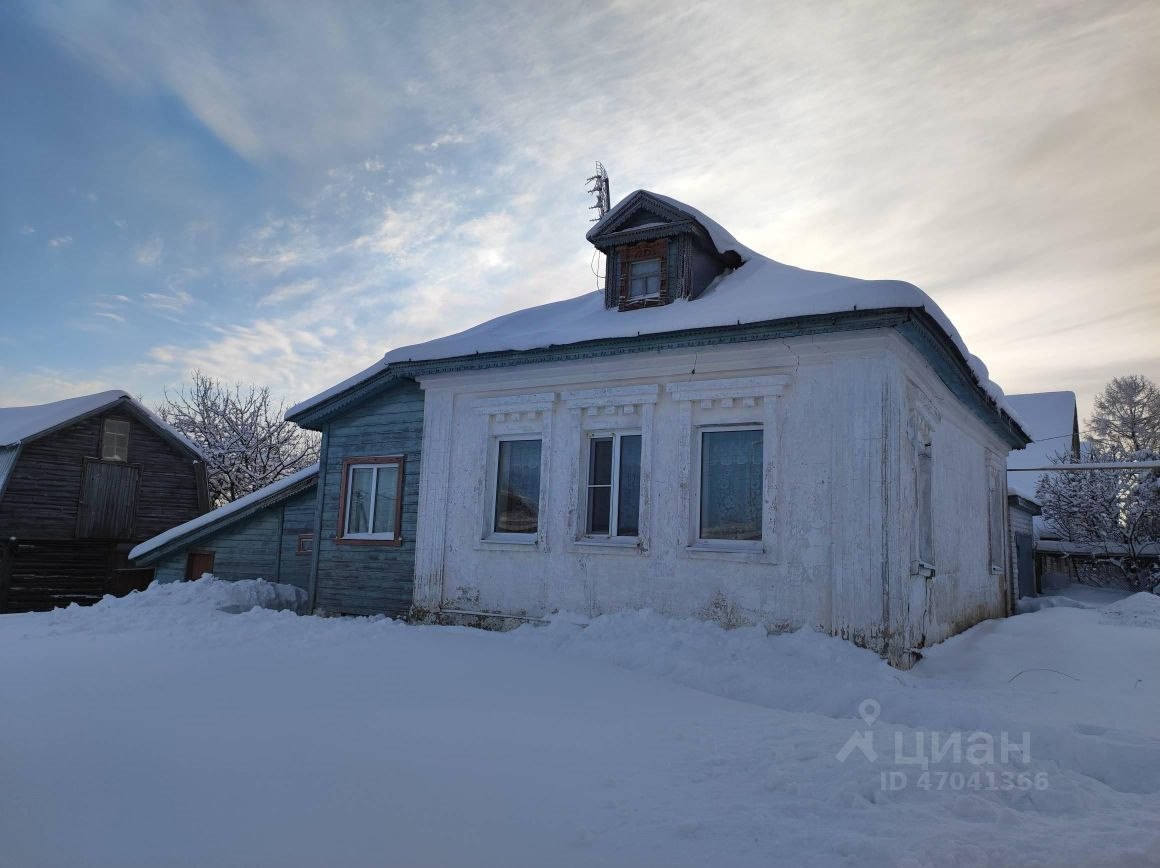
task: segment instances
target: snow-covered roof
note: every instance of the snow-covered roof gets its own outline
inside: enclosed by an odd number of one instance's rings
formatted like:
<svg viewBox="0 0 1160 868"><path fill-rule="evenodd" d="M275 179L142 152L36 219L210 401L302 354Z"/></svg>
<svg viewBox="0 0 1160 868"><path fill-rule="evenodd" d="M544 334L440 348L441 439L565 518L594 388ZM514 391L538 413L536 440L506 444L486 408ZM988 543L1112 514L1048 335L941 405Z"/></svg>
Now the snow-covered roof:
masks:
<svg viewBox="0 0 1160 868"><path fill-rule="evenodd" d="M987 367L970 352L950 320L925 292L912 284L897 280L867 280L802 269L762 256L737 241L717 223L690 206L667 197L649 194L695 219L710 237L720 253L735 251L745 264L721 276L695 300L679 299L665 305L626 311L605 308L605 292L598 290L566 300L519 310L454 334L418 344L393 349L369 368L289 409L287 417L299 415L385 371L392 364L427 361L496 352L541 349L601 339L628 338L709 327L737 326L806 316L890 308L923 308L941 327L964 358L981 388L1003 409L1011 414L1001 389L989 379ZM636 192L617 205L588 234L591 238L604 226L610 225Z"/></svg>
<svg viewBox="0 0 1160 868"><path fill-rule="evenodd" d="M1036 500L1036 487L1044 472L1010 472L1019 468L1042 467L1052 463L1052 459L1071 450L1076 418L1076 395L1069 391L1020 394L1007 396L1007 403L1016 411L1025 431L1034 441L1021 450L1008 453L1008 490L1030 500Z"/></svg>
<svg viewBox="0 0 1160 868"><path fill-rule="evenodd" d="M316 481L319 467L317 462L294 473L241 498L163 532L154 537L139 544L130 551L129 558L135 561L179 539L187 537L211 526L218 526L229 519L240 518L262 507L271 505L295 493L300 484L310 481Z"/></svg>
<svg viewBox="0 0 1160 868"><path fill-rule="evenodd" d="M123 401L130 404L154 426L163 431L200 456L202 451L187 438L122 390L110 390L90 395L82 396L39 405L0 408L0 447L15 446Z"/></svg>

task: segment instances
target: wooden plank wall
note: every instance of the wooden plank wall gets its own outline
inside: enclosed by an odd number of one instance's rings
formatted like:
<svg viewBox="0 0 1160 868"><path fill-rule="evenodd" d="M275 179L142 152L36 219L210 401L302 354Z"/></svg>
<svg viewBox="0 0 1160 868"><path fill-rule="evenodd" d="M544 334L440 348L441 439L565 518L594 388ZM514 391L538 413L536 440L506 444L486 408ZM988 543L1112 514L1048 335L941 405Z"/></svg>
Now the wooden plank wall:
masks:
<svg viewBox="0 0 1160 868"><path fill-rule="evenodd" d="M317 488L312 487L286 501L283 506L283 517L281 541L281 549L278 582L295 585L305 590L309 590L311 556L297 554L298 535L313 533Z"/></svg>
<svg viewBox="0 0 1160 868"><path fill-rule="evenodd" d="M403 381L373 396L327 423L327 448L321 493L321 538L317 540L318 556L315 609L350 614L385 614L402 617L410 609L413 595L416 527L423 421L423 393L414 381ZM336 543L342 463L347 457L405 455L401 545L342 545Z"/></svg>
<svg viewBox="0 0 1160 868"><path fill-rule="evenodd" d="M94 416L24 445L17 464L12 471L0 505L0 535L21 539L75 540L85 458L99 458L103 417ZM197 473L193 460L131 414L114 410L107 415L131 421L128 463L142 467L132 537L121 542L140 542L201 514L197 488Z"/></svg>
<svg viewBox="0 0 1160 868"><path fill-rule="evenodd" d="M204 539L163 559L156 564L156 581L167 582L184 580L188 551L214 551L214 575L219 578L233 580L261 578L270 581L277 581L279 550L282 522L282 504L276 504L224 529L219 533Z"/></svg>

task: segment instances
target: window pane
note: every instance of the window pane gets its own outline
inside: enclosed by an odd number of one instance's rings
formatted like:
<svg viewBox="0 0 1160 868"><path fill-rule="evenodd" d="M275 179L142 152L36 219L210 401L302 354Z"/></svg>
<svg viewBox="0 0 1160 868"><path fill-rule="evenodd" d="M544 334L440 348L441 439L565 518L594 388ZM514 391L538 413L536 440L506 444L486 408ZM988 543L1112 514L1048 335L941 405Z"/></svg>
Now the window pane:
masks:
<svg viewBox="0 0 1160 868"><path fill-rule="evenodd" d="M618 516L617 536L639 536L639 512L640 490L641 435L625 435L620 438L620 459L617 500Z"/></svg>
<svg viewBox="0 0 1160 868"><path fill-rule="evenodd" d="M763 454L761 430L703 432L702 437L701 466L701 539L761 540Z"/></svg>
<svg viewBox="0 0 1160 868"><path fill-rule="evenodd" d="M399 468L397 464L383 466L377 469L378 478L373 515L373 525L372 532L378 534L393 534L396 527L396 520L398 485L398 474Z"/></svg>
<svg viewBox="0 0 1160 868"><path fill-rule="evenodd" d="M104 422L101 449L101 457L105 460L128 461L128 444L130 429L129 422L122 420L106 419Z"/></svg>
<svg viewBox="0 0 1160 868"><path fill-rule="evenodd" d="M630 298L636 298L659 294L660 288L660 259L629 262L629 276L630 280L629 293Z"/></svg>
<svg viewBox="0 0 1160 868"><path fill-rule="evenodd" d="M351 470L345 534L364 534L370 532L370 518L371 498L374 472L372 468L356 467Z"/></svg>
<svg viewBox="0 0 1160 868"><path fill-rule="evenodd" d="M539 497L541 440L514 440L498 442L497 486L494 531L504 533L536 533L538 526L538 503Z"/></svg>
<svg viewBox="0 0 1160 868"><path fill-rule="evenodd" d="M613 443L612 438L593 438L590 442L587 518L587 533L608 535L610 527L612 487Z"/></svg>

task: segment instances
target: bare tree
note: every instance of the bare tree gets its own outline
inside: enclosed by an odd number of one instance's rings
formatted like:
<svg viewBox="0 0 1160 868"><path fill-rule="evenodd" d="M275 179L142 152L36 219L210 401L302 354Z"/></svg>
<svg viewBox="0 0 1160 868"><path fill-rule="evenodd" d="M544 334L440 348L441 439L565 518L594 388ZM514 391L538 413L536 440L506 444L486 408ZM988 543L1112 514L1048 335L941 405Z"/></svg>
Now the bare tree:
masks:
<svg viewBox="0 0 1160 868"><path fill-rule="evenodd" d="M1092 416L1088 421L1091 437L1101 452L1110 453L1121 458L1130 458L1133 454L1146 450L1160 450L1160 389L1147 377L1138 374L1113 378L1096 399Z"/></svg>
<svg viewBox="0 0 1160 868"><path fill-rule="evenodd" d="M268 387L238 384L231 387L195 369L191 375L191 382L174 392L166 390L164 403L157 411L164 420L198 445L206 455L210 498L215 506L233 501L297 471L319 459L319 436L284 420L286 401L273 401Z"/></svg>

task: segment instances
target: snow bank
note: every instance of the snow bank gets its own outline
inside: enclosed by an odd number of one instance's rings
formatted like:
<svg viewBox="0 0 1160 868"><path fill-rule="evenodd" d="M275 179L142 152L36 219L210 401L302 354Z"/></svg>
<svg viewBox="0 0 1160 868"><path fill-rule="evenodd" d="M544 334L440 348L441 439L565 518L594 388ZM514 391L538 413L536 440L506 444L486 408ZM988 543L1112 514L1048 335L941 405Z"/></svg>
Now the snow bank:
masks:
<svg viewBox="0 0 1160 868"><path fill-rule="evenodd" d="M1160 862L1160 690L1155 679L1160 632L1100 623L1100 611L1062 608L982 624L933 649L909 674L892 671L872 654L809 630L780 635L634 612L499 633L362 618L299 617L259 608L234 616L223 611L280 596L265 583L226 583L209 578L52 613L0 616L0 684L0 731L14 748L0 755L0 863L18 865L314 865L635 866L746 866L1143 865ZM921 766L894 762L896 740L913 761L918 740L977 731L1029 742L1032 756L1014 770L1044 779L1043 788L985 786L1011 767L932 761L930 786L917 784ZM868 732L880 757L838 756L852 736ZM938 785L938 773L979 773L983 786ZM885 773L909 773L909 787L890 790Z"/></svg>
<svg viewBox="0 0 1160 868"><path fill-rule="evenodd" d="M1160 596L1147 592L1136 593L1117 603L1103 610L1100 617L1101 623L1160 629Z"/></svg>

